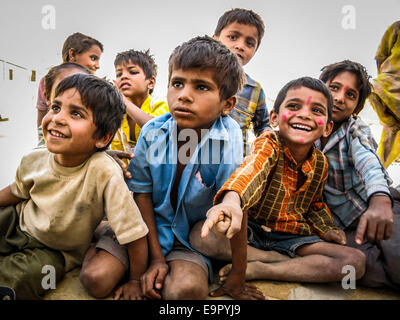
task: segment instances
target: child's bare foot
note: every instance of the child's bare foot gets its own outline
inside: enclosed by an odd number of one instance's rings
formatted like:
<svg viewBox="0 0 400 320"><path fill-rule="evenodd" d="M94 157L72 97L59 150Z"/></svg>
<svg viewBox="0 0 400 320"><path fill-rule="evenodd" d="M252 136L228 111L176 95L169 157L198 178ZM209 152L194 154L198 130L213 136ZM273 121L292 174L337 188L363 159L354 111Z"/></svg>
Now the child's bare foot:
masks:
<svg viewBox="0 0 400 320"><path fill-rule="evenodd" d="M247 263L246 273L245 276L245 280L252 280L259 279L259 272L257 272L261 269L265 269L265 268L267 264L259 261L252 261ZM221 284L225 282L232 268L232 264L227 264L227 265L221 268L219 272L219 276L220 278L219 283Z"/></svg>

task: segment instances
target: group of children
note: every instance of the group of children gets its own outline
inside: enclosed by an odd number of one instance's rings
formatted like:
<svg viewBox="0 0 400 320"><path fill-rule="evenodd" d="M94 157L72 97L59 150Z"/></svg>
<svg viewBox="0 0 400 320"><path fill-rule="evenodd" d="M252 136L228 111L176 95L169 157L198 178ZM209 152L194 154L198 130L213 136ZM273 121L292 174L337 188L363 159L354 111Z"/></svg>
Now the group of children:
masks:
<svg viewBox="0 0 400 320"><path fill-rule="evenodd" d="M52 68L40 83L38 105L38 125L46 145L35 149L22 159L13 183L0 191L0 286L13 289L18 299L39 299L47 291L42 287L43 265L54 265L58 282L70 269L81 266L80 280L89 293L96 297L106 297L115 290L114 299L206 299L217 260L229 263L219 271L220 286L209 294L214 297L227 294L236 299L266 299L261 291L245 280L262 279L307 282L334 282L343 279L342 268L347 265L354 266L356 278L365 285L398 288L400 284L399 221L399 193L389 186L391 182L375 151L376 145L369 129L357 115L361 111L370 92L369 78L364 67L358 63L347 60L324 67L320 79L304 77L291 81L280 90L270 114L266 108L264 91L259 84L244 73L243 68L254 56L264 34L264 24L260 16L249 9L232 9L222 14L213 36L196 37L175 48L169 59L167 102L151 97L156 81L156 65L149 52L130 50L118 54L115 60L116 80L113 85L94 76L103 47L96 39L77 33L69 37L63 46L63 64ZM247 131L253 129L256 138L250 150Z"/></svg>

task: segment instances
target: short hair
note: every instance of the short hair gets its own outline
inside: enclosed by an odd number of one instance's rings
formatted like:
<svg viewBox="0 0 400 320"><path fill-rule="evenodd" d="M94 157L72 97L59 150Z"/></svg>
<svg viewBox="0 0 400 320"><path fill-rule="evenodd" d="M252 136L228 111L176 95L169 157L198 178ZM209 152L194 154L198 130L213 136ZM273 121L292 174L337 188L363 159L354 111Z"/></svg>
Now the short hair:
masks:
<svg viewBox="0 0 400 320"><path fill-rule="evenodd" d="M238 91L242 88L244 81L244 74L243 69L236 55L230 51L227 47L220 42L208 36L199 36L190 40L175 48L169 59L169 70L168 83L170 82L172 71L179 69L197 69L204 70L208 69L214 72L214 79L220 91L220 99L224 100L236 95Z"/></svg>
<svg viewBox="0 0 400 320"><path fill-rule="evenodd" d="M66 62L54 67L50 68L47 74L45 75L44 80L44 95L47 100L49 100L50 99L51 91L53 87L54 82L59 75L64 71L67 70L76 69L80 71L82 72L80 73L90 74L90 71L86 68L78 64L70 62Z"/></svg>
<svg viewBox="0 0 400 320"><path fill-rule="evenodd" d="M93 45L97 45L103 53L103 47L102 43L95 39L91 37L78 32L77 32L73 34L69 36L68 36L63 45L62 52L62 58L63 62L69 62L69 51L70 49L74 49L77 54L80 54L85 52L89 50Z"/></svg>
<svg viewBox="0 0 400 320"><path fill-rule="evenodd" d="M54 94L58 96L69 89L74 88L79 92L83 104L91 110L93 114L94 123L97 129L92 137L96 139L101 139L109 133L114 135L121 125L125 111L125 106L123 102L122 97L117 88L107 81L93 75L79 74L74 74L62 80L58 85ZM112 138L109 144L103 148L97 150L102 151L106 149L111 142Z"/></svg>
<svg viewBox="0 0 400 320"><path fill-rule="evenodd" d="M325 84L325 83L318 79L310 77L302 77L297 79L296 79L289 82L280 90L274 103L274 107L273 108L276 113L279 113L280 107L286 97L288 91L292 89L297 89L301 87L305 87L319 92L323 94L327 100L328 105L327 106L328 117L327 121L329 122L331 121L333 104L333 98L331 93L329 89Z"/></svg>
<svg viewBox="0 0 400 320"><path fill-rule="evenodd" d="M334 79L337 75L346 71L352 73L357 77L358 83L359 99L356 107L354 113L358 114L363 108L367 99L371 92L371 85L369 81L370 77L365 67L359 63L353 61L347 60L343 60L343 61L331 64L326 66L321 69L322 72L319 78L325 83Z"/></svg>
<svg viewBox="0 0 400 320"><path fill-rule="evenodd" d="M235 8L225 12L219 19L215 30L213 35L219 36L222 30L227 26L235 22L242 24L255 26L258 32L258 37L257 50L259 46L264 35L265 29L265 25L261 16L254 12L254 11L241 8Z"/></svg>
<svg viewBox="0 0 400 320"><path fill-rule="evenodd" d="M132 49L130 50L118 53L115 59L114 64L115 68L119 65L125 64L130 62L134 64L139 66L143 71L147 79L157 76L157 66L154 59L153 55L150 54L150 50L142 51ZM151 89L149 93L152 93L153 89Z"/></svg>

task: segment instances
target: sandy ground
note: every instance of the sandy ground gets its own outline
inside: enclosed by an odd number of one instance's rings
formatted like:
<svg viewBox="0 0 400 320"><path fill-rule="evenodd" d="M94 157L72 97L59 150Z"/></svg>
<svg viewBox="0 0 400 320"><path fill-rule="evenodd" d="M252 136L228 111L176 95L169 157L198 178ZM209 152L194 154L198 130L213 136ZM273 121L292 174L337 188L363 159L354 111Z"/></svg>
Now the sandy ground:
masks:
<svg viewBox="0 0 400 320"><path fill-rule="evenodd" d="M35 106L38 83L26 80L10 81L0 79L0 115L4 118L9 118L8 122L0 122L0 145L1 155L0 188L4 187L13 181L16 169L22 156L37 144L36 123L36 111ZM340 300L363 299L400 299L400 293L387 290L376 290L361 288L344 290L340 284L326 284L322 285L290 283L271 281L255 281L254 283L260 288L269 299L289 300L308 299ZM83 288L78 278L79 268L67 274L63 281L59 283L56 290L52 290L46 295L46 299L88 300L93 299ZM381 127L374 112L368 104L360 116L371 126L375 139L379 142ZM396 186L400 183L400 165L395 163L388 170ZM229 299L227 296L220 299ZM215 284L209 287L214 288Z"/></svg>

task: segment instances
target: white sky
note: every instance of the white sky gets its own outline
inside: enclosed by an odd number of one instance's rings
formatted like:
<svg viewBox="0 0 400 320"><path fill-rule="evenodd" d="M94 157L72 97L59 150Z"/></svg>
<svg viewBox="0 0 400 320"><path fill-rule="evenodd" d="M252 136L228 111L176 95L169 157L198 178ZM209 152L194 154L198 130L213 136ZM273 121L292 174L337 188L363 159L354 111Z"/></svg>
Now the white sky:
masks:
<svg viewBox="0 0 400 320"><path fill-rule="evenodd" d="M260 82L269 100L274 99L280 88L290 80L305 75L318 77L322 66L345 59L352 59L365 65L372 76L377 76L374 58L379 42L386 28L399 18L400 0L187 0L0 0L0 60L5 60L26 67L28 71L14 70L14 81L7 80L9 66L0 62L0 115L10 121L0 122L0 189L12 181L18 164L22 156L37 144L36 122L36 103L38 82L30 82L30 70L38 70L38 80L43 76L49 67L60 64L62 45L67 36L78 31L91 36L102 42L105 50L97 74L114 80L114 60L117 53L130 49L144 50L149 48L154 55L159 68L155 95L165 96L167 87L168 58L175 47L197 35L212 35L219 17L227 10L238 7L251 9L261 15L266 25L266 32L260 47L253 58L244 69L252 77ZM381 129L376 115L368 105L363 111L362 117L370 126L378 142ZM46 4L55 8L55 30L47 30L42 27L43 18L42 9ZM349 5L354 7L355 13L355 29L343 29L342 24L348 13L342 13L342 8ZM396 184L400 183L400 166L391 165L388 170ZM267 106L271 109L272 103L267 100Z"/></svg>
<svg viewBox="0 0 400 320"><path fill-rule="evenodd" d="M176 46L198 35L212 35L219 17L224 11L237 7L252 9L261 15L266 25L266 33L259 49L253 58L245 68L247 73L260 82L269 98L274 99L278 91L286 82L300 76L309 75L317 77L322 66L334 62L348 58L364 64L372 75L376 75L374 56L383 33L390 24L399 19L400 0L268 0L156 0L150 1L123 0L0 0L0 59L5 59L32 69L44 70L53 65L61 63L61 48L66 37L76 31L90 35L102 42L105 48L98 75L114 79L114 69L113 62L117 53L132 48L141 50L150 48L155 57L159 70L155 94L166 95L167 63L169 55ZM56 30L45 30L42 26L42 8L46 5L53 5L56 12ZM355 8L356 28L345 30L342 26L342 21L346 15L341 9L348 4Z"/></svg>

